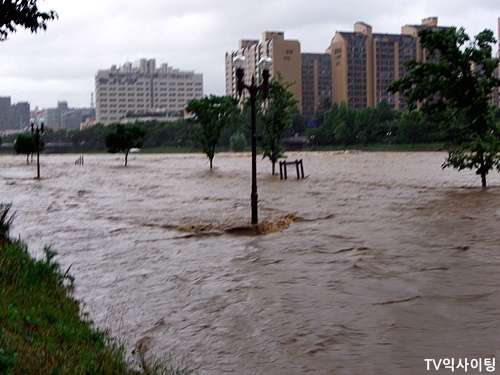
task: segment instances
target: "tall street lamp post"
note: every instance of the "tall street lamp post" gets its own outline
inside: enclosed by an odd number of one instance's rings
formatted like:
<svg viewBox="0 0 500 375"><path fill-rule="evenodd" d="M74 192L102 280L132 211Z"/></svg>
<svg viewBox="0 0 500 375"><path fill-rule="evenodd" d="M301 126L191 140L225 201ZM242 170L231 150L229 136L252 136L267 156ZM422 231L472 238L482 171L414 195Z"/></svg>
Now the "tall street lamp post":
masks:
<svg viewBox="0 0 500 375"><path fill-rule="evenodd" d="M249 85L244 83L244 77L245 57L241 56L236 56L233 62L235 69L236 67L237 88L238 94L241 96L244 89L248 90L250 96L251 110L251 136L252 158L252 176L251 199L251 209L252 211L251 224L258 224L258 205L257 182L256 153L257 138L256 121L256 97L259 90L263 92L265 100L266 99L269 91L269 79L270 75L269 71L272 63L272 59L268 57L262 58L259 62L259 68L262 69L263 82L259 85L256 84L255 75L252 75L251 84Z"/></svg>
<svg viewBox="0 0 500 375"><path fill-rule="evenodd" d="M40 119L38 123L37 124L34 118L33 117L30 121L32 134L34 134L35 138L35 146L37 154L37 179L40 179L40 160L39 160L41 145L40 136L40 132L43 136L44 130L44 119Z"/></svg>

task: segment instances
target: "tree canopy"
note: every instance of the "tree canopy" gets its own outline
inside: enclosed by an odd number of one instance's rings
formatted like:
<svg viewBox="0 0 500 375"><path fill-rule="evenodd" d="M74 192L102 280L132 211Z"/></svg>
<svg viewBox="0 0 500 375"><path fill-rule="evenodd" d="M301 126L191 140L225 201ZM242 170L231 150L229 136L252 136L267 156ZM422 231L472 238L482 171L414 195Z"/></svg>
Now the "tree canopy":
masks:
<svg viewBox="0 0 500 375"><path fill-rule="evenodd" d="M296 108L297 100L293 98L293 93L288 90L294 83L284 83L282 76L278 73L277 77L271 80L266 105L261 106L260 116L261 120L261 125L260 136L261 134L260 145L263 150L263 158L269 158L272 164L272 173L275 174L275 165L279 158L284 156L285 149L283 145L283 138L290 134L292 127L292 119L294 114L299 112Z"/></svg>
<svg viewBox="0 0 500 375"><path fill-rule="evenodd" d="M6 40L9 34L16 32L18 26L20 26L31 31L32 33L36 33L40 29L45 30L47 27L47 22L57 18L57 13L53 11L44 12L39 10L37 4L37 0L2 0L0 3L0 41Z"/></svg>
<svg viewBox="0 0 500 375"><path fill-rule="evenodd" d="M17 154L25 154L27 157L26 161L29 165L29 155L37 152L36 140L34 135L30 133L20 133L17 137L14 143L14 149ZM43 151L44 144L42 140L41 142L40 147Z"/></svg>
<svg viewBox="0 0 500 375"><path fill-rule="evenodd" d="M497 71L500 59L492 57L492 46L496 41L491 30L485 30L477 35L472 41L462 28L424 29L419 31L420 43L427 52L426 62L411 60L406 63L407 75L393 82L388 89L393 92L401 92L411 109L421 107L422 111L434 117L446 131L451 141L449 147L449 155L442 168L453 167L459 169L476 169L476 173L481 176L482 186L486 186L486 176L491 169L495 168L500 172L500 127L495 118L495 110L491 103L494 89L500 85Z"/></svg>
<svg viewBox="0 0 500 375"><path fill-rule="evenodd" d="M117 124L114 132L109 133L105 135L105 143L110 153L125 152L125 167L128 163L128 155L131 149L136 148L141 148L143 144L142 139L146 134L146 130L140 126L136 125L127 125Z"/></svg>
<svg viewBox="0 0 500 375"><path fill-rule="evenodd" d="M229 127L239 125L241 121L240 111L238 109L238 100L230 96L218 96L212 95L199 99L191 99L187 104L186 110L195 114L195 126L190 136L196 141L200 143L203 151L209 159L210 163L210 170L213 166L213 160L216 148L223 130Z"/></svg>

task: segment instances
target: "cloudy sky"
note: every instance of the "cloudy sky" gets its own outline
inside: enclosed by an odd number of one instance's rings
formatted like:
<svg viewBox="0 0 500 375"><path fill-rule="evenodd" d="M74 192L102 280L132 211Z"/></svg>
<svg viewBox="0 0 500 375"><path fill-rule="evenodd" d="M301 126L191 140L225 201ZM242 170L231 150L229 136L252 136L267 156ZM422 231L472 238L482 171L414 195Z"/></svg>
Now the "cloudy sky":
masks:
<svg viewBox="0 0 500 375"><path fill-rule="evenodd" d="M486 28L493 29L497 38L500 0L420 0L416 1L362 0L177 0L38 0L40 10L56 10L60 19L49 23L47 31L32 35L21 28L5 42L0 42L0 96L11 96L12 102L29 101L32 109L36 106L43 108L56 106L59 100L67 100L70 107L89 106L94 88L94 75L99 70L144 58L156 58L157 64L166 63L176 68L204 73L204 94L224 95L224 63L225 52L236 50L240 39L260 39L263 31L285 31L285 38L300 40L302 52L324 52L336 31L352 31L356 20L371 24L375 33L399 33L404 24L419 24L424 17L437 16L441 26L463 26L471 37Z"/></svg>

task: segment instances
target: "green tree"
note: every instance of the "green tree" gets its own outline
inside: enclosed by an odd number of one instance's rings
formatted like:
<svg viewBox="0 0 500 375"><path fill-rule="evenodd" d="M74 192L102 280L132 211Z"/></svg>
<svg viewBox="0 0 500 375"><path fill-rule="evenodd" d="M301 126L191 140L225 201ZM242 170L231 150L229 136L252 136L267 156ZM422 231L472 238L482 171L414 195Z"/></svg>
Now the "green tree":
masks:
<svg viewBox="0 0 500 375"><path fill-rule="evenodd" d="M282 142L284 137L291 133L293 116L296 114L296 105L298 102L289 90L293 83L284 83L282 76L278 73L276 77L271 80L266 105L260 106L262 109L260 114L261 120L261 136L260 145L263 150L263 158L269 158L272 164L272 173L274 176L276 162L283 157L285 150Z"/></svg>
<svg viewBox="0 0 500 375"><path fill-rule="evenodd" d="M56 19L58 14L54 11L43 12L38 10L37 0L4 0L0 2L0 41L6 40L9 34L16 32L16 26L20 26L34 33L41 29L46 30L47 26L47 22Z"/></svg>
<svg viewBox="0 0 500 375"><path fill-rule="evenodd" d="M240 132L236 132L231 136L229 141L231 150L236 151L234 152L239 152L243 151L246 147L247 145L247 141L244 133Z"/></svg>
<svg viewBox="0 0 500 375"><path fill-rule="evenodd" d="M80 152L95 151L102 152L106 150L105 137L109 129L102 124L97 124L82 130L77 130L79 129L72 130L67 134L66 138L73 143L73 150L76 152Z"/></svg>
<svg viewBox="0 0 500 375"><path fill-rule="evenodd" d="M136 125L130 125L126 126L121 124L117 124L114 132L105 135L105 143L110 153L125 152L125 168L128 163L128 155L131 149L136 148L141 148L143 144L142 139L146 134L146 130L140 126Z"/></svg>
<svg viewBox="0 0 500 375"><path fill-rule="evenodd" d="M332 116L328 118L329 122L331 117L331 126L330 130L335 141L335 143L346 145L350 145L357 142L358 131L356 128L355 117L356 119L356 110L349 108L345 102L343 102L338 106L334 110L332 106Z"/></svg>
<svg viewBox="0 0 500 375"><path fill-rule="evenodd" d="M192 99L188 101L186 110L195 114L195 126L191 134L193 140L200 143L203 151L209 159L210 163L210 169L213 169L213 160L216 148L223 130L231 126L238 126L241 122L241 117L238 108L238 100L230 96L219 96L212 95L199 99Z"/></svg>
<svg viewBox="0 0 500 375"><path fill-rule="evenodd" d="M491 169L496 168L500 172L500 126L495 120L491 99L494 89L500 85L500 79L495 77L495 70L499 65L499 58L492 58L492 46L496 41L491 30L484 30L471 41L463 28L447 28L438 30L424 29L419 31L421 45L426 49L428 54L425 62L411 60L406 63L408 74L391 84L389 90L393 92L402 92L411 109L415 108L420 103L423 111L435 117L452 138L447 159L442 167L453 167L459 169L476 169L476 173L481 176L482 186L486 187L486 176Z"/></svg>
<svg viewBox="0 0 500 375"><path fill-rule="evenodd" d="M34 134L28 133L23 133L18 135L14 142L14 149L17 154L24 154L28 157L26 158L27 164L29 164L29 156L37 152L36 142ZM41 139L40 144L40 150L43 150L44 146L44 143Z"/></svg>

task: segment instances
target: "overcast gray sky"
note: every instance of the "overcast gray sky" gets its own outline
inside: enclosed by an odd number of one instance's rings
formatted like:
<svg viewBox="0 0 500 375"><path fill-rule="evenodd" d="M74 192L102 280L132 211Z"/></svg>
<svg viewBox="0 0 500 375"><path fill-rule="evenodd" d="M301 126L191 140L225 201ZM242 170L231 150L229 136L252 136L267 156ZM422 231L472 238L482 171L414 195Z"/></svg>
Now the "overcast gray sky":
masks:
<svg viewBox="0 0 500 375"><path fill-rule="evenodd" d="M439 25L464 27L469 35L473 36L486 28L492 29L497 37L500 0L420 0L416 1L360 0L341 1L337 0L141 0L47 0L38 2L41 10L56 10L60 19L49 23L47 31L33 34L20 29L6 41L0 43L0 96L11 96L13 102L29 101L32 109L36 106L43 108L56 106L59 100L67 100L70 107L89 106L94 86L94 75L99 70L144 58L155 58L158 66L162 62L183 70L193 70L204 75L204 94L225 94L224 56L226 51L237 50L239 39L260 39L263 31L285 31L285 38L300 40L302 52L324 52L337 31L352 31L356 20L371 24L375 33L399 33L404 24L420 24L422 17L439 16Z"/></svg>

